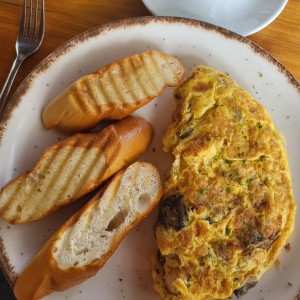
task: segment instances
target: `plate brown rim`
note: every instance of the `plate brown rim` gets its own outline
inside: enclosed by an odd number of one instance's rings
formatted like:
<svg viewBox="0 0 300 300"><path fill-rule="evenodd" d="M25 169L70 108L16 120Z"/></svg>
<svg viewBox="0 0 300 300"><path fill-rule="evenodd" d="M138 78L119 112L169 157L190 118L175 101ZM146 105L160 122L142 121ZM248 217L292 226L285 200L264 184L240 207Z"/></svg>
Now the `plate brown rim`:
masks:
<svg viewBox="0 0 300 300"><path fill-rule="evenodd" d="M28 75L20 85L12 96L0 122L0 148L1 146L2 137L10 120L13 115L13 111L17 108L22 98L31 87L35 78L49 68L59 57L72 50L77 45L85 41L94 37L106 34L111 31L123 28L127 28L135 26L145 26L151 23L172 24L181 24L190 26L196 28L217 32L226 38L233 39L250 46L253 51L261 56L277 67L278 71L284 75L288 81L297 91L300 95L300 84L290 71L287 70L283 64L268 52L252 41L245 37L224 28L203 21L180 17L156 16L146 16L142 17L130 18L112 22L92 28L74 37L61 45L39 63ZM11 264L2 239L0 234L0 265L11 286L13 286L16 279L17 275L12 264Z"/></svg>

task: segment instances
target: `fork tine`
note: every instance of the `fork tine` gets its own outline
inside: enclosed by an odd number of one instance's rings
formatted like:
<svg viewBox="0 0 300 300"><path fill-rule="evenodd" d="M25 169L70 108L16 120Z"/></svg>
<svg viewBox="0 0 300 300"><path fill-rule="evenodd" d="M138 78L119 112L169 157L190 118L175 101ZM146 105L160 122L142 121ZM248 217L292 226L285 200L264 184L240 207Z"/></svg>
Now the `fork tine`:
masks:
<svg viewBox="0 0 300 300"><path fill-rule="evenodd" d="M29 22L27 28L27 37L31 38L32 34L32 0L30 0L29 9Z"/></svg>
<svg viewBox="0 0 300 300"><path fill-rule="evenodd" d="M20 24L19 33L19 37L28 38L29 40L31 39L37 41L42 41L44 33L44 0L38 1L40 0L35 0L33 4L33 0L29 0L29 7L27 7L27 1L25 0L23 1L22 10L23 8ZM40 1L40 6L39 4ZM40 15L39 13L40 10Z"/></svg>
<svg viewBox="0 0 300 300"><path fill-rule="evenodd" d="M40 23L39 30L37 38L38 39L40 40L40 44L42 42L44 34L45 18L44 0L41 0L41 10Z"/></svg>
<svg viewBox="0 0 300 300"><path fill-rule="evenodd" d="M26 0L23 1L22 12L19 31L19 36L23 36L24 34L24 33L26 26Z"/></svg>
<svg viewBox="0 0 300 300"><path fill-rule="evenodd" d="M19 31L15 47L17 56L14 62L0 94L0 118L6 106L8 94L9 92L16 74L21 64L25 58L37 51L42 43L44 34L45 15L44 8L44 0L35 0L34 6L35 10L33 13L33 7L32 0L30 0L29 9L29 19L27 16L28 12L26 12L27 8L27 1L23 0L21 20L20 22ZM39 19L38 6L38 2L41 1L40 17Z"/></svg>
<svg viewBox="0 0 300 300"><path fill-rule="evenodd" d="M38 0L35 0L35 10L34 19L33 32L32 30L33 34L33 38L36 39L37 34L36 30L37 31L38 15Z"/></svg>

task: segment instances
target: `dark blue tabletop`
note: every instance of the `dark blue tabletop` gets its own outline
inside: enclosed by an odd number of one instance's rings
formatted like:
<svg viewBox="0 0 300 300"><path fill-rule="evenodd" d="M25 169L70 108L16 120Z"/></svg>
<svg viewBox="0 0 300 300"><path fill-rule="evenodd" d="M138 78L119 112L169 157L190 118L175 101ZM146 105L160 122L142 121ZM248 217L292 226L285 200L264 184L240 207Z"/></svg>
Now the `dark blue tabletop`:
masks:
<svg viewBox="0 0 300 300"><path fill-rule="evenodd" d="M6 280L6 279L3 273L0 268L0 299L3 300L15 300L15 298L13 294L12 290L10 286Z"/></svg>

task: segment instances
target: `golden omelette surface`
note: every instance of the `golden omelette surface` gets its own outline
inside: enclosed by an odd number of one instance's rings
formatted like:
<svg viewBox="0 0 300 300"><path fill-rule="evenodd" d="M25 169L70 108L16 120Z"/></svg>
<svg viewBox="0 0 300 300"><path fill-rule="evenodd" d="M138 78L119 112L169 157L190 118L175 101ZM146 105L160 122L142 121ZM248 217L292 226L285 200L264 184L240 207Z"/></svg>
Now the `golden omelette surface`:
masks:
<svg viewBox="0 0 300 300"><path fill-rule="evenodd" d="M199 66L191 74L175 91L177 106L163 140L165 150L173 153L175 159L168 175L165 187L165 194L160 207L155 233L159 250L158 256L153 258L153 270L152 274L154 288L162 299L223 299L231 296L234 291L238 297L245 294L249 288L253 287L266 269L272 265L293 229L295 210L290 175L283 137L275 127L265 108L254 100L250 93L241 88L228 76L208 67Z"/></svg>

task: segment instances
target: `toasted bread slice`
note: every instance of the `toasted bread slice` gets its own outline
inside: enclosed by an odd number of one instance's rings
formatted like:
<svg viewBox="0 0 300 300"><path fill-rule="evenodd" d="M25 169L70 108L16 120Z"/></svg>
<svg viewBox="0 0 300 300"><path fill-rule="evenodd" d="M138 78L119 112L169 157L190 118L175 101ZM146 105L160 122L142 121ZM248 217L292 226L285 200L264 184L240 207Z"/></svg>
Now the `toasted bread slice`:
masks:
<svg viewBox="0 0 300 300"><path fill-rule="evenodd" d="M118 122L105 128L100 132L84 134L77 134L61 142L47 148L32 170L22 174L2 188L0 192L0 217L11 223L21 223L42 218L55 210L72 202L83 196L98 187L102 182L127 165L135 160L146 150L153 136L153 130L150 124L141 118L130 116Z"/></svg>
<svg viewBox="0 0 300 300"><path fill-rule="evenodd" d="M62 131L67 132L79 132L84 131L93 127L100 121L104 119L121 119L127 116L140 107L161 94L166 86L176 86L181 79L184 73L184 68L178 59L173 56L155 50L151 50L146 52L127 57L103 67L93 73L80 78L50 102L44 109L42 113L42 118L44 126L48 129L56 127Z"/></svg>
<svg viewBox="0 0 300 300"><path fill-rule="evenodd" d="M15 294L18 300L32 300L39 299L52 292L64 290L87 279L96 274L114 252L125 235L147 215L148 215L158 202L162 194L162 185L159 173L154 166L148 163L136 162L115 175L112 180L64 224L52 236L38 253L31 261L17 279L14 289Z"/></svg>

